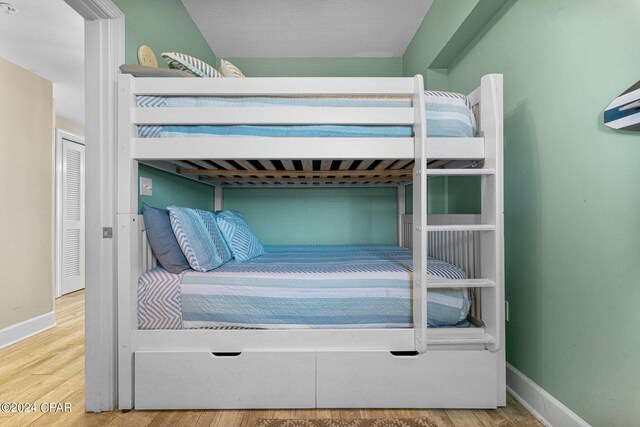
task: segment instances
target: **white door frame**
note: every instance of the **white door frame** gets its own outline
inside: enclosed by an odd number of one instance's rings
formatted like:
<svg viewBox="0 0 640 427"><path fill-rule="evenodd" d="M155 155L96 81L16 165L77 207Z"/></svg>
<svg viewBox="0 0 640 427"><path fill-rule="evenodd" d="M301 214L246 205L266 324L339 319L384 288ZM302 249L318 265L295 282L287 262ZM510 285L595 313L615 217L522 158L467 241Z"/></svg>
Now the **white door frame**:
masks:
<svg viewBox="0 0 640 427"><path fill-rule="evenodd" d="M62 296L62 245L63 241L62 237L63 227L62 215L63 213L62 192L63 178L62 174L63 170L63 140L67 140L85 146L84 137L56 128L55 141L55 225L55 236L54 240L55 244L54 254L55 260L55 265L54 294L55 298Z"/></svg>
<svg viewBox="0 0 640 427"><path fill-rule="evenodd" d="M114 229L116 220L116 187L117 83L118 68L124 61L124 16L111 0L64 0L85 19L85 65L86 191L86 215L85 248L90 256L86 258L85 325L85 367L85 409L90 412L111 411L117 406L116 276L117 270L114 238L103 238L103 230Z"/></svg>

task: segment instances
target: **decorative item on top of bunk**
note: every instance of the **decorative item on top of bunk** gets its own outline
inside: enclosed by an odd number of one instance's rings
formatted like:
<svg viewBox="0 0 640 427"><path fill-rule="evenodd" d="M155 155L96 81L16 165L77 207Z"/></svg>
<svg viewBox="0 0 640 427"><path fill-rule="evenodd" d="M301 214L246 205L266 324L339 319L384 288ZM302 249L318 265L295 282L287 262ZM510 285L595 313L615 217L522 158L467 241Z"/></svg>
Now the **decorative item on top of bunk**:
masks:
<svg viewBox="0 0 640 427"><path fill-rule="evenodd" d="M616 98L606 108L604 114L604 122L606 126L614 129L630 131L640 131L640 80Z"/></svg>
<svg viewBox="0 0 640 427"><path fill-rule="evenodd" d="M138 61L140 65L153 68L158 68L158 64L156 56L152 49L146 45L139 45L137 52Z"/></svg>
<svg viewBox="0 0 640 427"><path fill-rule="evenodd" d="M195 57L177 52L164 52L160 54L165 60L170 68L176 69L188 72L197 77L218 78L223 77L221 73L212 66L201 60Z"/></svg>
<svg viewBox="0 0 640 427"><path fill-rule="evenodd" d="M225 77L242 78L246 77L242 71L238 67L232 63L224 59L220 59L220 73Z"/></svg>

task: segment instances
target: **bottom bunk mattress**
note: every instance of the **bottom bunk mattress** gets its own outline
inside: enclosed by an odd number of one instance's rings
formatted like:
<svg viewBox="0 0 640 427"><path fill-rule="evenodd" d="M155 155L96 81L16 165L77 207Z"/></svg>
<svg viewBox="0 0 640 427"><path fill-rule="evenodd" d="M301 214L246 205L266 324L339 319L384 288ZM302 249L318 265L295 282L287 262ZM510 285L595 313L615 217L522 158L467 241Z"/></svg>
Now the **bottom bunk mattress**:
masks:
<svg viewBox="0 0 640 427"><path fill-rule="evenodd" d="M231 261L213 271L205 273L189 271L176 275L157 267L142 275L138 284L138 317L140 329L227 328L257 328L280 329L305 328L401 328L412 327L412 252L408 249L387 245L286 245L282 246L265 246L267 254L246 262ZM427 300L428 325L432 327L455 326L468 326L466 319L471 305L468 290L463 288L429 289ZM428 258L428 273L431 278L464 279L467 275L462 269L442 261Z"/></svg>

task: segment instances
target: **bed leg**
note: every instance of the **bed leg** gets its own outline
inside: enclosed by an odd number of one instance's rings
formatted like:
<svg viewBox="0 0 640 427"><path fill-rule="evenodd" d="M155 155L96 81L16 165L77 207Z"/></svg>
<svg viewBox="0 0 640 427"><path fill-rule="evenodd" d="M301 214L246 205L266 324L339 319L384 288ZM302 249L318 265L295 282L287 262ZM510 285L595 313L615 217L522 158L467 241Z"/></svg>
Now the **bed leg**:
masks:
<svg viewBox="0 0 640 427"><path fill-rule="evenodd" d="M403 237L403 230L402 217L405 213L406 207L406 188L404 184L397 186L397 245L404 248L405 244Z"/></svg>
<svg viewBox="0 0 640 427"><path fill-rule="evenodd" d="M214 211L221 211L224 209L223 196L223 187L220 185L218 185L214 187Z"/></svg>

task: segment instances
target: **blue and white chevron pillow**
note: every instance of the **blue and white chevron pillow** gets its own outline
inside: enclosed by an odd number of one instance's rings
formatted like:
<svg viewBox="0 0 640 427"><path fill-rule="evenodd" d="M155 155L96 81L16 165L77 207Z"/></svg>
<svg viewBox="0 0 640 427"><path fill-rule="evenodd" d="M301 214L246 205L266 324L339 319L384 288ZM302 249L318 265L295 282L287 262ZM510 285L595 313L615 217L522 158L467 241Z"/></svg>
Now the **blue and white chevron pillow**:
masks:
<svg viewBox="0 0 640 427"><path fill-rule="evenodd" d="M220 78L223 77L214 67L199 59L185 54L174 52L163 52L161 55L166 61L170 68L186 71L198 77Z"/></svg>
<svg viewBox="0 0 640 427"><path fill-rule="evenodd" d="M171 225L179 245L192 269L201 272L211 271L232 259L232 255L216 222L216 214L209 211L171 206L167 208L170 213Z"/></svg>
<svg viewBox="0 0 640 427"><path fill-rule="evenodd" d="M264 254L265 252L264 248L259 240L245 220L241 213L234 211L224 211L216 214L216 219L218 226L224 237L235 259L239 262L244 262Z"/></svg>

